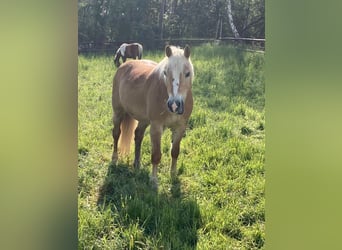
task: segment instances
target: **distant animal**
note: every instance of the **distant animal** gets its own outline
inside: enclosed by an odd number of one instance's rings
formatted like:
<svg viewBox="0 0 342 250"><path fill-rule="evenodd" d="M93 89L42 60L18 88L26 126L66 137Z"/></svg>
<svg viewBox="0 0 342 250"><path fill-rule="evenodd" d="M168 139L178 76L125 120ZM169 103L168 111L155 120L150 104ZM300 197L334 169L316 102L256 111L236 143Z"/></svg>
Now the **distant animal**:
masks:
<svg viewBox="0 0 342 250"><path fill-rule="evenodd" d="M135 59L137 58L140 60L142 57L143 50L143 46L141 44L137 43L130 43L132 44L123 43L116 52L114 58L114 63L118 68L120 65L120 58L122 58L123 63L127 61L126 60L127 58L131 58Z"/></svg>
<svg viewBox="0 0 342 250"><path fill-rule="evenodd" d="M171 178L176 177L176 170L177 160L180 149L180 143L186 129L188 121L193 109L192 83L194 75L194 70L190 58L190 49L187 45L184 50L173 46L166 46L165 51L166 56L162 61L158 63L148 60L134 60L128 61L119 67L113 79L112 97L113 119L113 127L112 134L114 142L114 148L112 156L113 163L116 164L118 159L118 142L120 137L120 153L129 154L130 144L133 139L134 132L135 150L134 168L140 168L140 155L142 142L146 128L150 125L151 152L152 172L151 180L154 188L158 188L157 169L161 159L161 138L163 131L166 127L170 128L172 132L171 167Z"/></svg>

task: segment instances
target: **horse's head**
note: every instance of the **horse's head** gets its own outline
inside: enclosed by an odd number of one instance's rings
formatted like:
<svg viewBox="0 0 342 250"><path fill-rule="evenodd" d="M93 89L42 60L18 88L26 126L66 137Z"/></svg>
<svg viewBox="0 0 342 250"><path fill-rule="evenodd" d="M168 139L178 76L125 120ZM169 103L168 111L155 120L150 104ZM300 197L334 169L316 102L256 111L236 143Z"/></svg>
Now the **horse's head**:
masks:
<svg viewBox="0 0 342 250"><path fill-rule="evenodd" d="M163 77L165 82L168 94L168 98L167 105L170 112L178 114L183 114L184 110L184 105L187 95L191 89L192 85L192 81L194 74L193 66L190 59L190 50L189 46L185 46L184 50L171 46L166 46L165 51L167 57L166 62L162 70Z"/></svg>

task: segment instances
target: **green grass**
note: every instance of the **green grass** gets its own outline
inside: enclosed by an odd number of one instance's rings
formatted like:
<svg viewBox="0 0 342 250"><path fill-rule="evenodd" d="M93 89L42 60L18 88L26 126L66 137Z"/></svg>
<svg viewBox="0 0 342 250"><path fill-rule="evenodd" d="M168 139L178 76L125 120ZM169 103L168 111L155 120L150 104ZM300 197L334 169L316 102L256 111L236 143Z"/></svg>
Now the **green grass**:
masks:
<svg viewBox="0 0 342 250"><path fill-rule="evenodd" d="M111 95L112 81L115 70L111 56L79 56L79 172L79 233L79 249L259 249L265 246L265 176L264 163L265 159L264 78L264 55L238 50L228 46L204 45L192 48L192 60L195 70L195 78L193 84L194 108L186 134L181 143L181 150L178 162L178 178L172 183L170 177L170 151L171 133L166 129L162 139L162 158L158 175L160 184L158 192L154 191L149 181L149 176L151 172L149 130L147 128L142 147L142 166L140 170L132 169L133 153L115 166L110 164L112 150ZM163 58L163 51L146 51L143 57L158 61Z"/></svg>

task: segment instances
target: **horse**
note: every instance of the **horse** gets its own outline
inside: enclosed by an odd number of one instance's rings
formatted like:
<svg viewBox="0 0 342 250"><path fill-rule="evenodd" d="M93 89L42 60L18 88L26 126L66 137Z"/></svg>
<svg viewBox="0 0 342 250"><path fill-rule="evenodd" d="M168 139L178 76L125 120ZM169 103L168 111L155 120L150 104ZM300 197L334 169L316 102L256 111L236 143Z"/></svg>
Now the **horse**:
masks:
<svg viewBox="0 0 342 250"><path fill-rule="evenodd" d="M120 65L120 57L122 57L123 64L126 60L127 58L131 58L135 59L137 58L140 60L142 57L143 47L141 44L137 43L127 44L128 43L123 43L116 52L114 58L114 63L118 68Z"/></svg>
<svg viewBox="0 0 342 250"><path fill-rule="evenodd" d="M190 48L187 44L183 50L177 47L167 45L165 48L165 58L158 63L148 60L132 60L125 63L118 68L113 80L112 97L113 119L113 125L112 134L114 142L113 147L112 161L115 165L118 160L118 144L119 138L120 154L125 154L129 153L130 145L134 132L135 150L134 166L137 170L140 166L140 158L141 146L145 130L150 124L150 139L152 148L151 153L152 172L151 181L154 188L158 189L157 169L161 159L161 137L165 128L170 128L172 133L171 164L171 178L175 179L177 168L177 160L180 150L180 142L185 133L186 128L193 108L192 83L194 75L194 70L190 58Z"/></svg>

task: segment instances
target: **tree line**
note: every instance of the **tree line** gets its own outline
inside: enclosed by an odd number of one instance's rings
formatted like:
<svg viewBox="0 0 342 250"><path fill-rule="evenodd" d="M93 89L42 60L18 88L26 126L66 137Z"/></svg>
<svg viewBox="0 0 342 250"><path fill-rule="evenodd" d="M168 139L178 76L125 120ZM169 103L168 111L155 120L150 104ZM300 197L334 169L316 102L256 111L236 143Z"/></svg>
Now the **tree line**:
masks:
<svg viewBox="0 0 342 250"><path fill-rule="evenodd" d="M261 38L265 38L265 13L264 0L78 0L78 37L79 45L92 43L95 46L105 46L106 43L115 43L135 41L140 42L147 48L152 48L163 39L198 38L240 37Z"/></svg>

